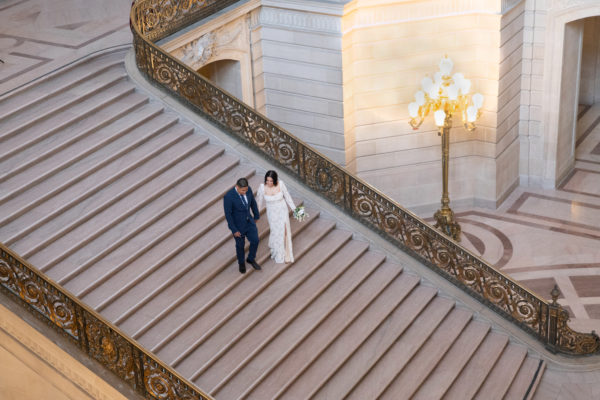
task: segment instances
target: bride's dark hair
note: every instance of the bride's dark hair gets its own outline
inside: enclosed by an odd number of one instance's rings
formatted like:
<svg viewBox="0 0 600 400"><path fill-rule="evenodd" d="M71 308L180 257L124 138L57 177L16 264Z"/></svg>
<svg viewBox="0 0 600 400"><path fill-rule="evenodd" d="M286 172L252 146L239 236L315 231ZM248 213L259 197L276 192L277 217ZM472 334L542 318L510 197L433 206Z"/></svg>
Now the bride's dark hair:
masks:
<svg viewBox="0 0 600 400"><path fill-rule="evenodd" d="M270 170L266 172L265 177L265 183L267 182L267 178L269 178L269 177L273 179L273 185L276 186L277 186L278 181L278 177L277 173L273 170Z"/></svg>

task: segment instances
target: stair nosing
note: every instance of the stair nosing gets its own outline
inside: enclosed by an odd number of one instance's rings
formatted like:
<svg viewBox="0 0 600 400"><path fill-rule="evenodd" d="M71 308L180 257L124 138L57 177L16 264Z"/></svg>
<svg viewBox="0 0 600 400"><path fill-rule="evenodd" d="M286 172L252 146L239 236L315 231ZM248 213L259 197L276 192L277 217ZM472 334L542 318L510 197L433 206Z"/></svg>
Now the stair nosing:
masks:
<svg viewBox="0 0 600 400"><path fill-rule="evenodd" d="M133 230L124 236L119 238L108 245L99 253L75 269L71 271L66 275L57 280L58 283L62 285L79 275L95 262L109 254L117 248L122 246L141 232L145 230L173 211L179 206L190 199L199 191L203 190L204 186L198 186L189 191L177 200L150 218ZM218 153L211 157L212 161L222 155ZM116 321L113 322L118 325Z"/></svg>
<svg viewBox="0 0 600 400"><path fill-rule="evenodd" d="M180 333L195 321L224 296L230 292L233 287L240 283L243 277L239 276L235 281L230 283L225 290L221 291L218 295L213 298L207 303L175 328L167 337L163 338L159 344L162 344L161 348L173 338ZM232 310L215 324L211 328L203 337L210 338L210 332L215 331L229 321L232 317L236 315L239 310L244 307L245 302L240 302L239 306ZM178 301L177 306L181 304L187 297L198 289L197 285L195 285L186 292ZM251 293L251 296L246 297L246 299L255 297L268 288L268 285L262 285L260 288ZM270 279L273 281L286 271L282 269L280 272L273 275ZM297 234L303 231L308 226L305 224L296 234ZM203 341L196 343L199 339L193 343L198 347ZM299 254L299 258L303 256L305 253ZM206 282L202 282L202 286L207 283ZM158 344L153 349L154 352Z"/></svg>
<svg viewBox="0 0 600 400"><path fill-rule="evenodd" d="M113 60L108 63L99 67L98 69L94 69L91 73L84 74L78 79L68 82L56 89L51 92L48 92L41 96L36 98L32 101L24 104L15 109L13 109L2 115L0 115L0 120L18 113L29 107L36 105L51 98L61 91L67 90L72 88L79 84L84 80L89 79L107 71L109 69L123 63L123 60ZM39 91L39 86L38 85L28 88L29 89L35 88ZM13 94L16 96L21 95L24 93L21 92ZM8 99L2 99L3 102Z"/></svg>
<svg viewBox="0 0 600 400"><path fill-rule="evenodd" d="M64 183L60 186L14 213L10 217L9 221L19 217L31 209L50 199L57 194L65 190L91 175L98 170L107 166L115 160L120 158L132 150L160 135L171 127L177 123L175 119L147 135L134 142L107 158L92 166ZM142 164L146 162L154 155L159 152L171 142L168 143L146 155L142 159L135 162L128 167L109 177L99 184L83 193L68 203L69 206L76 201L78 202L87 198L97 191L119 179L124 175L136 169ZM22 255L27 259L29 253ZM69 207L64 206L60 209L65 209Z"/></svg>
<svg viewBox="0 0 600 400"><path fill-rule="evenodd" d="M214 204L214 201L210 201L198 208L191 214L188 215L166 231L162 233L133 254L120 264L119 264L114 268L106 272L115 273L121 270L120 266L123 265L122 269L146 252L158 243L163 240L201 214L201 213ZM108 254L115 245L111 244L107 249L88 260L77 269L86 270ZM98 287L94 285L100 285L105 282L101 279L105 276L101 278L93 281L93 285L89 285L79 291L75 292L78 297L86 296L91 291ZM73 271L69 274L56 281L63 286L81 273L81 271ZM207 185L199 187L198 191L201 191L205 189Z"/></svg>
<svg viewBox="0 0 600 400"><path fill-rule="evenodd" d="M43 121L57 113L63 112L72 106L83 101L88 100L95 95L121 82L128 82L128 75L125 73L117 76L108 81L104 82L99 86L92 89L88 92L69 101L57 107L43 113L21 125L16 126L7 132L0 136L0 142L10 138L42 121ZM129 90L135 90L135 86L129 84Z"/></svg>
<svg viewBox="0 0 600 400"><path fill-rule="evenodd" d="M382 290L372 299L357 313L350 320L346 321L344 326L335 337L330 338L321 349L310 358L302 367L297 370L295 375L288 379L276 394L275 398L282 395L302 374L305 371L334 343L337 338L345 333L350 327L394 280L399 278L404 271L401 267L398 272ZM419 281L416 281L413 287L405 293L404 297L398 300L398 304L392 308L386 316L385 315L367 336L361 342L357 344L355 349L333 370L320 386L326 383L347 361L378 328L402 303L418 285ZM278 365L288 357L290 353L296 350L312 332L306 335L292 347L281 356L252 383L240 397L240 399L250 394ZM378 266L382 265L386 261L384 258Z"/></svg>
<svg viewBox="0 0 600 400"><path fill-rule="evenodd" d="M32 209L38 206L92 174L96 171L105 167L117 159L122 157L129 152L154 138L175 125L178 121L174 119L165 122L164 124L114 154L110 157L95 164L85 171L65 182L60 186L15 211L2 221L0 223L8 223L20 217ZM137 164L135 163L129 167L106 179L99 184L76 197L64 205L54 212L47 215L53 217L46 220L54 219L54 214L59 214L63 212L75 202L83 201L97 191L110 184L116 179L136 168ZM118 140L124 134L136 129L160 115L164 115L162 111L155 116L144 122L139 126L135 126L131 129L124 130L114 133ZM38 229L38 225L33 229Z"/></svg>
<svg viewBox="0 0 600 400"><path fill-rule="evenodd" d="M171 363L174 367L187 358L194 351L205 341L212 336L212 330L210 330L194 341L192 345L188 347L185 351L177 356ZM246 331L253 328L257 324L261 321L264 315L262 315L252 320L252 322L243 330ZM323 233L323 237L334 228L336 224L332 223L328 225L327 230ZM312 218L312 222L317 220L317 218ZM201 370L199 368L196 373ZM230 346L231 342L227 345ZM196 378L192 378L193 381Z"/></svg>
<svg viewBox="0 0 600 400"><path fill-rule="evenodd" d="M115 225L120 223L142 208L149 204L164 194L173 187L197 171L197 168L187 171L168 185L140 203L128 209L118 217L111 220L110 223L104 224L102 228L89 235L83 240L76 245L72 246L61 254L42 266L39 270L46 271L54 267L60 262L82 248L86 246L92 241ZM190 149L167 164L171 167L175 164L180 162L191 154L204 146L206 142ZM73 222L70 226L65 227L66 232L61 231L47 240L52 243L69 232L81 225L79 222L76 226ZM88 220L94 217L114 203L114 199L103 204L107 207L99 211L95 208L93 213L86 214L85 219ZM32 252L28 252L28 257L31 257Z"/></svg>
<svg viewBox="0 0 600 400"><path fill-rule="evenodd" d="M54 167L53 169L39 175L33 180L24 185L13 190L0 199L0 204L12 199L21 194L25 191L39 184L58 171L67 167L71 164L81 160L76 157L62 164ZM80 121L86 115L78 115L59 126L52 128L45 133L35 138L12 150L8 153L0 157L11 157L27 148L32 146L53 135L58 131L72 124ZM96 106L89 112L92 113L108 104L118 100L130 94L135 90L131 89L127 89L127 90L110 99L106 102ZM80 155L81 159L94 152L93 148L91 149L87 149Z"/></svg>
<svg viewBox="0 0 600 400"><path fill-rule="evenodd" d="M341 274L339 274L333 279L317 293L314 294L304 306L299 309L296 313L287 319L285 323L280 326L276 331L272 332L268 340L263 340L261 344L257 347L237 365L233 371L232 371L215 386L211 390L211 392L218 391L233 375L237 371L243 367L259 353L266 346L270 343L272 339L281 333L285 329L308 307L326 290L337 280ZM304 335L299 341L301 341L322 323L326 319L337 310L340 305L351 295L356 291L361 284L373 274L379 265L385 261L382 258L381 262L376 265L358 282L354 282L355 286L345 293L333 306L330 310L320 317ZM191 379L195 380L201 375L196 372ZM232 342L225 347L230 347ZM221 353L218 358L222 357Z"/></svg>
<svg viewBox="0 0 600 400"><path fill-rule="evenodd" d="M116 114L111 115L109 118L101 121L95 125L90 127L84 131L78 133L59 145L47 150L34 158L29 159L26 163L20 165L16 168L1 176L0 177L0 183L3 182L28 169L32 166L55 155L81 140L115 122L125 116L126 113L134 112L143 106L143 105L148 103L148 98L144 97L134 103L130 104L127 108L123 109ZM24 147L22 145L19 151L23 151L26 147L30 147L30 142L26 142L28 146ZM108 107L112 102L106 103ZM36 140L36 143L32 143L32 145L40 142ZM45 136L42 140L47 138Z"/></svg>

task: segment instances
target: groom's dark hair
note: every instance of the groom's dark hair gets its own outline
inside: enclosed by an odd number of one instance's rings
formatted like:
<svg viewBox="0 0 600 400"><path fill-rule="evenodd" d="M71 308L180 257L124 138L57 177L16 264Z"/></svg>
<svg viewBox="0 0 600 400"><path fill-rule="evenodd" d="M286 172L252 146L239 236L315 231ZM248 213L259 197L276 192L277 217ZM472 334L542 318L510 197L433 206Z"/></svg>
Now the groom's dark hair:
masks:
<svg viewBox="0 0 600 400"><path fill-rule="evenodd" d="M249 187L248 186L248 182L246 178L241 178L237 180L236 185L241 188Z"/></svg>

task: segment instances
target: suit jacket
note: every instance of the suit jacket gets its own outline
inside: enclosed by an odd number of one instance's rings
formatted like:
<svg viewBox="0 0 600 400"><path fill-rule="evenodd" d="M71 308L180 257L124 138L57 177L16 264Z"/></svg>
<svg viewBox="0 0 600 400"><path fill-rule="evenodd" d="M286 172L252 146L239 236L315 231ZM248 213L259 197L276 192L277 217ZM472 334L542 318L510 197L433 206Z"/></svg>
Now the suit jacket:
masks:
<svg viewBox="0 0 600 400"><path fill-rule="evenodd" d="M240 196L234 187L226 193L223 200L224 211L228 226L232 233L239 232L243 234L247 231L249 223L255 225L255 220L258 220L260 216L255 198L250 187L248 189L246 196L249 207L245 207ZM249 213L252 212L253 216Z"/></svg>

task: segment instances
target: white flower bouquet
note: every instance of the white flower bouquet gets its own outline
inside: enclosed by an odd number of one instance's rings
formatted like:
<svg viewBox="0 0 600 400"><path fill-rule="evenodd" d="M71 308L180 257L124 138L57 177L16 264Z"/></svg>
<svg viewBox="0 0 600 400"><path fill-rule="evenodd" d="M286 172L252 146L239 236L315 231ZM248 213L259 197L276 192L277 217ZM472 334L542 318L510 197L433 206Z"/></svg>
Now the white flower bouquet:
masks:
<svg viewBox="0 0 600 400"><path fill-rule="evenodd" d="M309 217L309 215L310 214L306 213L304 206L297 206L293 212L293 215L295 219L301 222L305 221L303 220Z"/></svg>

